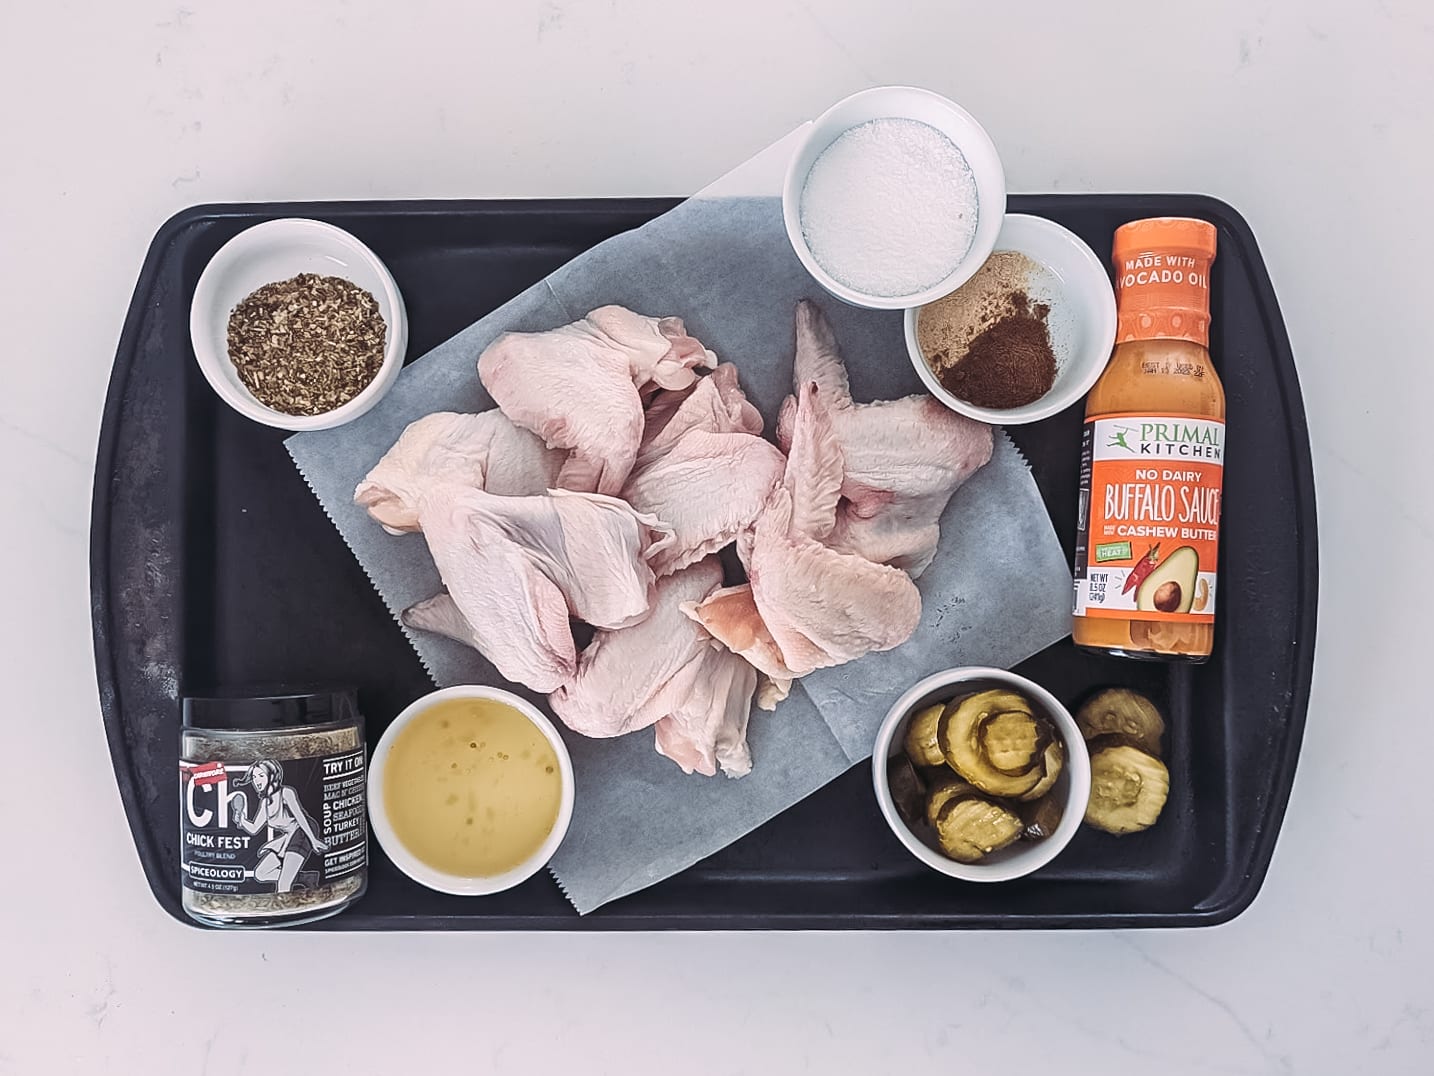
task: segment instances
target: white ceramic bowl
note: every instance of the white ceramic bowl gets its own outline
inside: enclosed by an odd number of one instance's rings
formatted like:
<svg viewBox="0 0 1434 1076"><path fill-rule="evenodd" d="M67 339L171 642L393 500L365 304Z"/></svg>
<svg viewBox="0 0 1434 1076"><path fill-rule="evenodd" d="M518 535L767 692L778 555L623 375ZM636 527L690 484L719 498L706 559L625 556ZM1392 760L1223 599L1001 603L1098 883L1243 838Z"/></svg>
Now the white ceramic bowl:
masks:
<svg viewBox="0 0 1434 1076"><path fill-rule="evenodd" d="M329 429L355 419L373 407L393 384L401 370L407 346L407 319L403 300L389 271L371 250L348 232L320 221L294 218L264 222L246 229L221 247L204 269L197 284L190 311L190 336L199 367L214 391L237 412L257 422L285 430L300 431ZM383 362L372 382L345 404L317 416L286 415L261 403L243 384L228 356L226 336L230 314L240 302L259 287L307 272L344 278L374 295L387 330Z"/></svg>
<svg viewBox="0 0 1434 1076"><path fill-rule="evenodd" d="M924 359L917 340L919 305L908 308L905 315L905 339L910 360L929 392L952 410L984 422L1003 425L1027 424L1054 415L1082 399L1106 367L1114 345L1117 324L1115 295L1104 265L1087 244L1069 230L1045 218L1008 213L994 245L994 251L1018 251L1045 268L1054 280L1054 288L1034 291L1030 298L1051 304L1047 321L1057 362L1057 375L1050 391L1030 404L1006 410L978 407L952 395L941 384Z"/></svg>
<svg viewBox="0 0 1434 1076"><path fill-rule="evenodd" d="M813 121L789 162L783 189L783 210L786 229L795 252L809 273L830 293L853 305L878 309L897 309L921 304L954 291L982 266L993 248L1007 204L1003 167L989 135L971 115L948 99L930 91L914 87L888 86L863 90L836 103ZM818 157L845 131L860 124L882 118L911 119L931 125L951 139L965 157L975 179L978 205L977 227L968 253L947 277L926 290L902 296L872 296L850 288L828 274L816 260L804 238L800 218L800 200L807 176Z"/></svg>
<svg viewBox="0 0 1434 1076"><path fill-rule="evenodd" d="M553 724L536 708L518 696L499 689L474 685L460 685L431 692L410 704L388 726L373 752L367 779L368 810L372 833L391 861L407 876L435 891L462 896L488 895L510 889L532 876L547 863L562 842L571 821L574 799L574 776L570 754ZM494 700L512 707L531 721L550 743L558 760L562 789L557 819L543 844L523 863L500 875L473 877L453 875L432 868L409 852L392 828L383 795L384 770L396 736L412 720L438 702L454 698Z"/></svg>
<svg viewBox="0 0 1434 1076"><path fill-rule="evenodd" d="M1071 714L1053 695L1029 679L999 668L965 667L939 672L915 684L894 704L879 729L873 753L872 771L875 795L882 814L895 835L913 855L934 870L951 877L970 881L997 882L1020 878L1048 864L1065 848L1082 823L1090 793L1091 778L1088 751ZM1062 798L1062 819L1052 836L1037 842L1020 841L973 864L959 863L945 856L910 829L898 813L887 780L887 762L901 750L909 716L922 707L989 688L1008 688L1022 693L1054 723L1067 751L1063 771L1049 794Z"/></svg>

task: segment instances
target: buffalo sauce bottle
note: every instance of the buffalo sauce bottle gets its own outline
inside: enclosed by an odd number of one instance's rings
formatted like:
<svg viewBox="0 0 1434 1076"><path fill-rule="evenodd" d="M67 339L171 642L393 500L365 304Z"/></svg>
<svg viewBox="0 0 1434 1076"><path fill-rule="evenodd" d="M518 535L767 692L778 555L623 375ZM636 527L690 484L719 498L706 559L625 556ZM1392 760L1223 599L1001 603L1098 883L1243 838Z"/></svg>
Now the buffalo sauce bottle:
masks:
<svg viewBox="0 0 1434 1076"><path fill-rule="evenodd" d="M1217 556L1225 443L1225 395L1207 349L1209 322L1209 272L1216 253L1216 229L1208 222L1180 217L1133 221L1116 230L1113 247L1118 308L1117 344L1108 366L1088 396L1083 439L1076 551L1073 638L1080 647L1136 658L1204 662L1212 652L1217 591Z"/></svg>

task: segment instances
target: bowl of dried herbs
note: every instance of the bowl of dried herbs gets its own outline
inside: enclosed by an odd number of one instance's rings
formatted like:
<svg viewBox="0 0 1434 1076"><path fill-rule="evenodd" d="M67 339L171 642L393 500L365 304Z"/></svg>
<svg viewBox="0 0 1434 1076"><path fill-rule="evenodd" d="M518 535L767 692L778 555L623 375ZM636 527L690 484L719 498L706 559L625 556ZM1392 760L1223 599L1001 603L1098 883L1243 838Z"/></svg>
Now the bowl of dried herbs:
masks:
<svg viewBox="0 0 1434 1076"><path fill-rule="evenodd" d="M328 429L352 420L370 410L394 382L403 364L407 343L407 322L403 300L388 269L370 249L347 231L320 221L294 218L269 221L248 228L222 246L200 275L190 310L191 342L200 369L215 392L240 414L265 425L293 431Z"/></svg>

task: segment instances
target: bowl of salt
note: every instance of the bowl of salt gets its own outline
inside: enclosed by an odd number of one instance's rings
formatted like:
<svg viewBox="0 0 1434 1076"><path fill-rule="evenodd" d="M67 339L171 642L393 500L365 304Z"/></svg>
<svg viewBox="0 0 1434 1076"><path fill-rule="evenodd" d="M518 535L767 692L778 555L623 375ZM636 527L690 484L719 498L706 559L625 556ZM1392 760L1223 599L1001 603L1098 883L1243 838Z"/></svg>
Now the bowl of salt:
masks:
<svg viewBox="0 0 1434 1076"><path fill-rule="evenodd" d="M924 304L956 289L978 270L993 251L1006 209L1005 175L995 146L978 121L953 102L928 90L890 85L861 91L840 101L812 121L788 165L783 190L783 221L795 252L808 272L830 293L849 304L876 309L901 309Z"/></svg>

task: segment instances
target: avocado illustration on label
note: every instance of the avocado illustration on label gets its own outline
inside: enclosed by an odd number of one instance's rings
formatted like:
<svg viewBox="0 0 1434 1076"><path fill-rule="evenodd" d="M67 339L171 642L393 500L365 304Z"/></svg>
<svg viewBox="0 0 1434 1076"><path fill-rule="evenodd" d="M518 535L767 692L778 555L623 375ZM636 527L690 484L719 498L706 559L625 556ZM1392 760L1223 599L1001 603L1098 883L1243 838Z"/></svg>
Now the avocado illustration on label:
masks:
<svg viewBox="0 0 1434 1076"><path fill-rule="evenodd" d="M1195 597L1200 558L1192 546L1182 546L1175 549L1145 577L1136 591L1137 610L1148 612L1189 613Z"/></svg>

